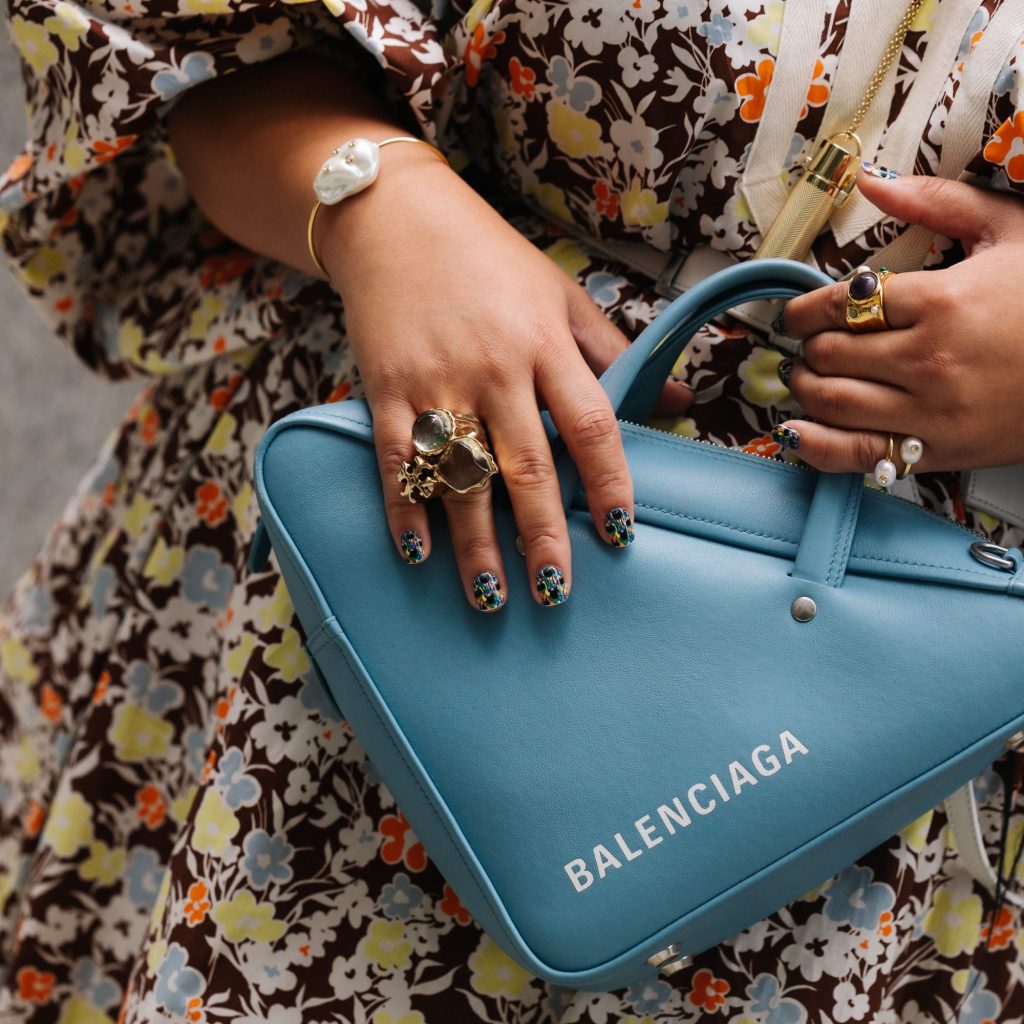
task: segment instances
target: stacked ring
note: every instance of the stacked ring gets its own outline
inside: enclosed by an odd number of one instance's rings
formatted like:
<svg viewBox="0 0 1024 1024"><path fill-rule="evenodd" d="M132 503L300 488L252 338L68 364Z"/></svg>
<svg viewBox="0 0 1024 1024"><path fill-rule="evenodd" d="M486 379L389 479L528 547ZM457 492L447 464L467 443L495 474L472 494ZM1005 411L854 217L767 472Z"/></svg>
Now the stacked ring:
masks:
<svg viewBox="0 0 1024 1024"><path fill-rule="evenodd" d="M900 444L900 455L905 464L903 469L897 477L896 467L893 461L894 443L893 435L889 434L887 454L876 463L873 474L875 480L882 488L887 488L897 479L904 479L911 471L912 466L918 462L923 454L923 442L919 438L912 436L906 436Z"/></svg>
<svg viewBox="0 0 1024 1024"><path fill-rule="evenodd" d="M444 408L431 408L419 414L413 424L412 439L416 452L411 462L404 461L396 475L401 486L401 494L413 503L440 495L446 490L467 493L484 487L497 472L498 468L488 443L485 430L479 418L470 413L457 413Z"/></svg>
<svg viewBox="0 0 1024 1024"><path fill-rule="evenodd" d="M885 317L884 294L884 282L894 274L884 267L877 272L865 265L858 268L849 285L845 317L847 329L855 333L887 329L889 325Z"/></svg>

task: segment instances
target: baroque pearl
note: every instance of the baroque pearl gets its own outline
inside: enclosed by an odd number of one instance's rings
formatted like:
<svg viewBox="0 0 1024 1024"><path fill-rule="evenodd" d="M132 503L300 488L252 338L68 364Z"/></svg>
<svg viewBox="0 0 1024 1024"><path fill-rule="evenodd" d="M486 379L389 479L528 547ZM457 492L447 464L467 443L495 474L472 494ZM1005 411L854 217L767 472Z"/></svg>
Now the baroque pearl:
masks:
<svg viewBox="0 0 1024 1024"><path fill-rule="evenodd" d="M890 460L882 458L878 461L874 469L874 479L881 487L887 487L894 481L896 474L896 465Z"/></svg>
<svg viewBox="0 0 1024 1024"><path fill-rule="evenodd" d="M902 440L900 447L900 454L905 464L911 465L916 463L921 459L923 452L923 443L918 437L908 436Z"/></svg>
<svg viewBox="0 0 1024 1024"><path fill-rule="evenodd" d="M367 138L356 138L349 141L342 155L336 151L323 163L314 180L314 192L323 205L333 205L345 198L365 189L377 179L380 167L380 146Z"/></svg>

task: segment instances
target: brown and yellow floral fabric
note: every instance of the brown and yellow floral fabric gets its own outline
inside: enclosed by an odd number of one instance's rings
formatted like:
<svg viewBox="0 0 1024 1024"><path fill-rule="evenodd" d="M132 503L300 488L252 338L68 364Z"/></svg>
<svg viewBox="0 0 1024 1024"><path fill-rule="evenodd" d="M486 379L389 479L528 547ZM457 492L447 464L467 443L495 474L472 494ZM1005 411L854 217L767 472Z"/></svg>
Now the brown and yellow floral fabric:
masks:
<svg viewBox="0 0 1024 1024"><path fill-rule="evenodd" d="M1019 1021L1024 1013L1024 930L1019 912L1007 907L989 928L990 898L960 864L941 805L797 901L713 949L676 977L599 995L556 988L528 975L482 933L430 860L353 735L318 689L287 594L275 568L251 574L244 564L256 519L250 470L255 447L270 422L300 407L362 394L339 298L327 285L233 244L202 218L176 167L163 124L166 113L190 86L301 47L331 54L368 78L411 128L434 140L520 231L588 289L595 302L632 337L665 306L647 279L568 232L671 248L709 244L740 259L753 253L759 235L738 185L771 86L784 8L783 0L266 0L9 0L6 25L21 58L27 93L27 144L0 181L0 235L9 266L53 330L96 373L142 378L138 399L104 447L0 613L0 1020L70 1024L173 1021L290 1024L644 1024L725 1020L741 1024ZM725 318L704 330L675 371L696 387L698 402L668 428L769 458L784 458L769 429L797 408L774 371L782 355L749 329ZM983 143L969 169L1005 190L1024 185L1024 46L1017 46L992 86ZM825 0L824 28L789 161L810 150L829 98L849 13L848 0ZM1012 797L1008 852L1024 838L1019 756L1007 753L975 781L991 856L998 857L1004 775ZM920 144L917 170L936 172L947 108L1000 3L980 2ZM1022 543L1024 531L963 506L955 473L919 474L924 504L1007 546ZM815 248L820 265L839 277L893 237L885 221L843 247L827 232ZM937 0L925 0L904 45L891 115L896 116L938 20ZM940 238L930 264L955 262L960 251Z"/></svg>

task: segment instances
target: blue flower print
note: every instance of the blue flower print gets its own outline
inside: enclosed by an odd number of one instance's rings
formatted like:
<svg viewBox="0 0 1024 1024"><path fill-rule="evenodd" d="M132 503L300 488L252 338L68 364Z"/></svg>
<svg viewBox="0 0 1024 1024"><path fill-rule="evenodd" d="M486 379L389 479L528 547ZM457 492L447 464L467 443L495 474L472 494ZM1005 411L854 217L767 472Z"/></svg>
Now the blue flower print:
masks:
<svg viewBox="0 0 1024 1024"><path fill-rule="evenodd" d="M962 39L959 49L957 59L961 60L967 56L971 51L973 40L975 35L984 29L988 19L988 15L986 11L982 9L976 12Z"/></svg>
<svg viewBox="0 0 1024 1024"><path fill-rule="evenodd" d="M101 566L94 574L91 591L91 612L94 618L102 618L106 613L114 585L114 576L112 570L106 566Z"/></svg>
<svg viewBox="0 0 1024 1024"><path fill-rule="evenodd" d="M384 887L378 900L378 904L386 916L393 920L397 919L408 920L411 915L421 904L424 898L424 891L413 883L405 872L399 872L394 877L394 881Z"/></svg>
<svg viewBox="0 0 1024 1024"><path fill-rule="evenodd" d="M144 847L134 847L126 865L124 876L127 881L127 894L130 901L147 909L152 907L157 897L162 879L164 868L153 851Z"/></svg>
<svg viewBox="0 0 1024 1024"><path fill-rule="evenodd" d="M623 276L605 272L595 272L588 275L585 282L588 293L595 302L600 305L606 305L618 301L621 293L621 289L627 282Z"/></svg>
<svg viewBox="0 0 1024 1024"><path fill-rule="evenodd" d="M597 85L591 78L573 76L569 63L562 57L557 55L551 62L549 76L555 87L554 92L555 99L564 99L571 109L580 112L585 112L599 97Z"/></svg>
<svg viewBox="0 0 1024 1024"><path fill-rule="evenodd" d="M100 968L93 960L82 959L77 962L72 977L74 991L87 997L94 1006L105 1008L118 1004L121 996L121 989L115 982L103 975Z"/></svg>
<svg viewBox="0 0 1024 1024"><path fill-rule="evenodd" d="M994 95L998 96L1002 96L1009 92L1013 86L1016 80L1017 65L1010 61L1002 70L996 79L993 88Z"/></svg>
<svg viewBox="0 0 1024 1024"><path fill-rule="evenodd" d="M209 604L213 609L223 609L227 607L228 599L234 580L234 571L222 561L218 551L208 546L197 545L188 552L183 572L183 592L186 599L192 602Z"/></svg>
<svg viewBox="0 0 1024 1024"><path fill-rule="evenodd" d="M205 52L194 52L185 57L178 69L166 69L159 72L152 78L152 85L155 92L164 99L169 99L193 85L214 77L214 65L213 58Z"/></svg>
<svg viewBox="0 0 1024 1024"><path fill-rule="evenodd" d="M711 46L719 46L732 40L734 25L720 13L716 12L712 16L711 22L702 22L698 27L698 33L706 38Z"/></svg>
<svg viewBox="0 0 1024 1024"><path fill-rule="evenodd" d="M29 590L26 599L28 610L22 621L26 631L36 634L45 634L49 626L54 609L53 603L47 593L37 585L33 585Z"/></svg>
<svg viewBox="0 0 1024 1024"><path fill-rule="evenodd" d="M291 880L293 873L289 863L294 853L293 847L281 836L271 837L265 830L259 829L248 834L243 845L244 857L243 868L256 888L265 888L272 879L278 882L285 883Z"/></svg>
<svg viewBox="0 0 1024 1024"><path fill-rule="evenodd" d="M185 751L187 765L193 777L193 781L199 781L205 762L207 750L207 743L205 731L194 725L188 725L183 735L183 744Z"/></svg>
<svg viewBox="0 0 1024 1024"><path fill-rule="evenodd" d="M229 746L221 756L218 765L218 772L215 782L229 808L236 809L241 806L251 806L257 802L260 794L259 784L252 776L244 773L245 765L241 749Z"/></svg>
<svg viewBox="0 0 1024 1024"><path fill-rule="evenodd" d="M312 668L302 678L303 686L299 696L302 706L318 714L327 721L341 722L343 718L334 702L317 676L316 670Z"/></svg>
<svg viewBox="0 0 1024 1024"><path fill-rule="evenodd" d="M968 993L960 1009L956 1024L983 1024L999 1020L1001 1016L1001 1003L995 993L984 988L987 978L985 972L979 973L971 969L964 991Z"/></svg>
<svg viewBox="0 0 1024 1024"><path fill-rule="evenodd" d="M157 1003L173 1014L184 1015L189 1000L201 994L205 987L205 982L199 971L187 966L187 952L179 943L175 942L170 945L157 971L158 980L155 991Z"/></svg>
<svg viewBox="0 0 1024 1024"><path fill-rule="evenodd" d="M825 915L837 923L850 922L854 927L872 929L876 927L882 912L891 909L895 902L895 892L889 884L872 882L873 875L872 868L852 865L839 874L826 893Z"/></svg>
<svg viewBox="0 0 1024 1024"><path fill-rule="evenodd" d="M669 999L672 989L668 984L660 979L653 978L648 980L637 982L628 989L625 997L637 1014L642 1015L654 1015Z"/></svg>
<svg viewBox="0 0 1024 1024"><path fill-rule="evenodd" d="M767 1013L761 1024L798 1024L804 1017L804 1008L794 1000L779 998L779 984L777 978L766 973L760 975L746 989L746 995L753 1000L749 1008L751 1013L756 1014Z"/></svg>
<svg viewBox="0 0 1024 1024"><path fill-rule="evenodd" d="M135 660L128 666L125 677L133 703L143 706L148 710L158 715L167 709L182 704L184 697L183 689L177 684L154 679L150 666L145 661Z"/></svg>

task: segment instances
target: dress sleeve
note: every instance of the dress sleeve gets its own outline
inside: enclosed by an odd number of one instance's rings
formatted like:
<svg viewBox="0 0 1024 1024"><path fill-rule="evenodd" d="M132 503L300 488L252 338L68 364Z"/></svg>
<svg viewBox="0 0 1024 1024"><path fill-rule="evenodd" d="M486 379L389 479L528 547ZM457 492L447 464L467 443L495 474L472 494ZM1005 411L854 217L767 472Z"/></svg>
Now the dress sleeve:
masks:
<svg viewBox="0 0 1024 1024"><path fill-rule="evenodd" d="M92 370L113 378L171 373L219 354L253 346L300 326L312 306L335 297L328 285L234 243L209 224L190 197L168 141L165 116L190 86L303 47L336 57L373 85L409 128L436 141L437 84L449 64L439 40L440 23L428 0L422 8L409 0L386 3L303 0L288 3L244 0L91 0L8 0L5 23L20 59L26 99L27 142L0 180L0 241L9 264L41 316Z"/></svg>

